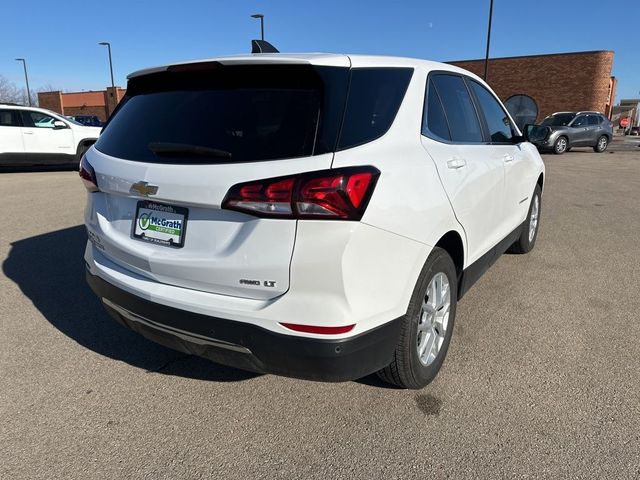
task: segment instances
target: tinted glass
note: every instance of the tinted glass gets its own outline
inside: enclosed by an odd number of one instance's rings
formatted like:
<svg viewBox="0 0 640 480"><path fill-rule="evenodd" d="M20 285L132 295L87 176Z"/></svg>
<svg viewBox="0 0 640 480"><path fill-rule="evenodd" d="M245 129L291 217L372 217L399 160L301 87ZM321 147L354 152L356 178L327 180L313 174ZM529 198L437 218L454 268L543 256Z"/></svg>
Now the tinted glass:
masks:
<svg viewBox="0 0 640 480"><path fill-rule="evenodd" d="M203 163L256 161L308 156L334 150L343 110L348 80L348 69L297 65L261 65L225 66L215 63L180 66L176 69L132 79L129 83L127 95L117 108L95 146L101 152L124 159L152 162L187 163L195 161ZM201 156L197 159L179 152L155 154L149 147L155 143L202 147L229 153L222 156Z"/></svg>
<svg viewBox="0 0 640 480"><path fill-rule="evenodd" d="M589 117L588 115L588 124L591 126L595 126L599 124L600 123L599 118L599 117L594 115L590 115Z"/></svg>
<svg viewBox="0 0 640 480"><path fill-rule="evenodd" d="M373 68L371 69L353 69L352 73L344 121L340 138L338 148L343 149L369 142L383 135L391 126L403 99L413 72L411 68Z"/></svg>
<svg viewBox="0 0 640 480"><path fill-rule="evenodd" d="M520 129L523 130L525 125L530 124L535 124L538 114L538 110L536 102L530 97L526 95L516 95L511 97L505 102L505 106Z"/></svg>
<svg viewBox="0 0 640 480"><path fill-rule="evenodd" d="M541 125L546 126L565 126L569 124L575 117L575 113L560 113L555 115L550 116L544 119Z"/></svg>
<svg viewBox="0 0 640 480"><path fill-rule="evenodd" d="M427 99L424 113L423 124L423 134L429 136L434 135L439 138L447 141L451 140L449 129L443 107L432 81L430 80L428 84Z"/></svg>
<svg viewBox="0 0 640 480"><path fill-rule="evenodd" d="M575 119L571 126L574 127L586 126L588 124L587 117L584 115L582 115Z"/></svg>
<svg viewBox="0 0 640 480"><path fill-rule="evenodd" d="M0 126L21 126L18 116L16 111L10 110L0 110Z"/></svg>
<svg viewBox="0 0 640 480"><path fill-rule="evenodd" d="M513 136L513 132L511 127L511 123L508 116L495 98L488 90L478 83L474 81L470 81L469 83L479 101L480 107L484 115L489 132L490 137L492 142L501 143L510 142Z"/></svg>
<svg viewBox="0 0 640 480"><path fill-rule="evenodd" d="M53 117L36 111L22 111L22 115L25 126L31 127L42 128L54 128L54 122L57 120Z"/></svg>
<svg viewBox="0 0 640 480"><path fill-rule="evenodd" d="M483 138L480 126L475 109L468 91L462 78L458 76L438 74L431 77L441 99L447 118L452 140L456 142L482 142Z"/></svg>

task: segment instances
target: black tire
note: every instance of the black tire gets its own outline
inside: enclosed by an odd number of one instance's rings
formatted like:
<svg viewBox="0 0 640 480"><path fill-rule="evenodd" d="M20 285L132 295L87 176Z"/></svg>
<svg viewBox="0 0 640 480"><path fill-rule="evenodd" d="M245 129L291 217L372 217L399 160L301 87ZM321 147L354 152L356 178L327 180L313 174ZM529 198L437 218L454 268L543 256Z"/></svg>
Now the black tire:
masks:
<svg viewBox="0 0 640 480"><path fill-rule="evenodd" d="M560 155L565 153L570 147L569 148L568 138L565 136L559 136L554 143L553 148L554 155L555 154Z"/></svg>
<svg viewBox="0 0 640 480"><path fill-rule="evenodd" d="M76 156L76 157L78 164L82 158L82 157L87 150L91 147L91 144L83 143L82 143L78 145Z"/></svg>
<svg viewBox="0 0 640 480"><path fill-rule="evenodd" d="M602 135L598 140L596 144L593 148L594 152L599 153L603 153L607 148L609 143L609 139L606 135Z"/></svg>
<svg viewBox="0 0 640 480"><path fill-rule="evenodd" d="M391 363L376 373L385 382L407 389L419 389L424 387L432 381L438 373L446 356L453 331L456 312L457 298L457 274L455 266L449 254L443 249L436 247L429 256L421 272L411 298L407 312L403 318L400 337ZM444 273L449 283L450 306L448 318L443 340L438 352L432 362L426 366L420 359L418 351L418 326L421 316L423 301L428 298L427 287L437 273Z"/></svg>
<svg viewBox="0 0 640 480"><path fill-rule="evenodd" d="M522 226L522 230L519 238L509 249L510 253L524 254L529 252L534 248L537 238L539 230L541 209L542 204L541 200L541 189L539 185L536 185L532 198L528 214L526 219ZM536 199L536 197L538 202L536 227L532 237L530 240L530 230L532 213Z"/></svg>

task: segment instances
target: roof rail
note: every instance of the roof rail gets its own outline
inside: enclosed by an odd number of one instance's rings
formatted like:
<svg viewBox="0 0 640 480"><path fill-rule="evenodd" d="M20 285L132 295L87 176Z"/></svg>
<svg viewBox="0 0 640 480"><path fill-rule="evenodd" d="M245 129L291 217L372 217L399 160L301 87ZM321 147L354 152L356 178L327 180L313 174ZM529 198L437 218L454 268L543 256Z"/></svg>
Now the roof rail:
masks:
<svg viewBox="0 0 640 480"><path fill-rule="evenodd" d="M255 39L251 41L252 50L251 52L252 54L261 53L280 53L274 46L267 42L263 40L255 40Z"/></svg>

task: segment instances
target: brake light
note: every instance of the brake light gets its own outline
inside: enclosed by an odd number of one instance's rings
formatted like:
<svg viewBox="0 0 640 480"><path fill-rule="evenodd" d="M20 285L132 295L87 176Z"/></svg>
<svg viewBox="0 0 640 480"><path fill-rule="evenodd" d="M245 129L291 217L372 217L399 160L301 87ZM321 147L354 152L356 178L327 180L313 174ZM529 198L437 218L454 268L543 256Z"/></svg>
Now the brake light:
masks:
<svg viewBox="0 0 640 480"><path fill-rule="evenodd" d="M280 218L300 218L354 220L361 220L380 173L375 167L365 166L314 172L293 176L268 179L234 185L227 194L222 204L222 208L240 211L258 216Z"/></svg>
<svg viewBox="0 0 640 480"><path fill-rule="evenodd" d="M81 159L79 166L79 175L83 182L85 187L88 192L98 192L99 190L97 183L97 179L93 168L86 159L84 155Z"/></svg>
<svg viewBox="0 0 640 480"><path fill-rule="evenodd" d="M305 325L285 323L281 323L284 327L298 332L318 334L325 334L332 335L346 333L352 330L355 326L355 324L343 326L330 327L324 326L319 326Z"/></svg>

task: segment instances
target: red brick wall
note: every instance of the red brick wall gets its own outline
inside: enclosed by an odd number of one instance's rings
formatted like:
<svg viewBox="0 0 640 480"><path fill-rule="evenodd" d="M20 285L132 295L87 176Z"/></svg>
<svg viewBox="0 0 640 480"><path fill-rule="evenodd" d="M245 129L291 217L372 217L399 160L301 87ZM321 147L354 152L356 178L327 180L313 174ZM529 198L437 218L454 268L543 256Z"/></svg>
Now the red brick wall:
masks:
<svg viewBox="0 0 640 480"><path fill-rule="evenodd" d="M538 106L538 121L555 111L569 111L592 110L609 113L615 96L615 85L611 80L611 73L614 51L600 51L520 57L489 59L488 83L503 101L516 94L525 94L534 99ZM449 62L483 77L484 72L484 60Z"/></svg>
<svg viewBox="0 0 640 480"><path fill-rule="evenodd" d="M52 92L38 92L38 104L40 108L48 109L63 115L62 100L62 93L59 91L54 91Z"/></svg>

